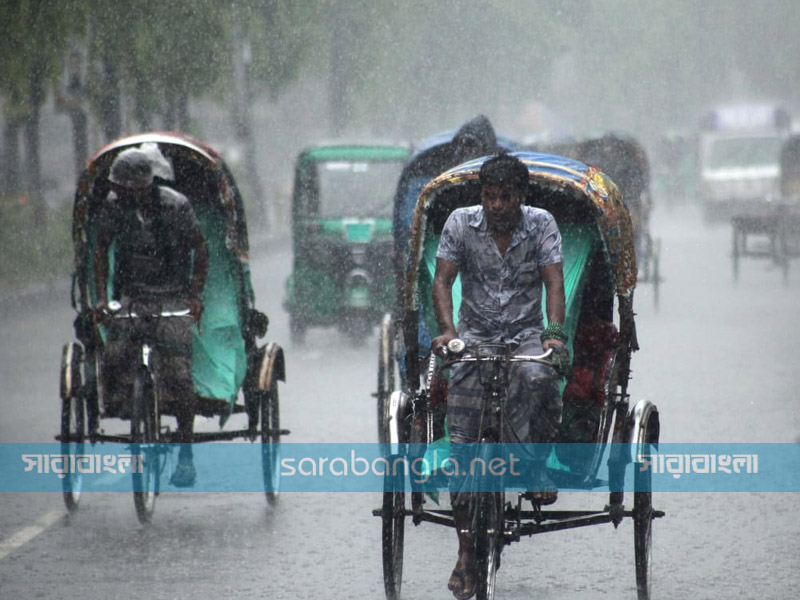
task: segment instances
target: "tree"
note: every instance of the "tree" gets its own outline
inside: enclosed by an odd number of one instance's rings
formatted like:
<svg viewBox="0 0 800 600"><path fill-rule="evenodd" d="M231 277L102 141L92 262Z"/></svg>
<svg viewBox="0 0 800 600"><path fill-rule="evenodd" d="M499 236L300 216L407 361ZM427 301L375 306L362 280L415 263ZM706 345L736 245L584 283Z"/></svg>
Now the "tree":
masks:
<svg viewBox="0 0 800 600"><path fill-rule="evenodd" d="M40 226L45 220L39 149L40 110L46 99L48 86L57 80L63 66L70 38L81 26L82 4L76 0L65 0L61 2L38 2L34 0L7 0L3 7L3 17L0 21L0 53L9 59L0 63L0 88L6 101L6 149L4 154L11 162L5 178L12 190L18 188L18 137L21 127L25 138L25 152L23 185L34 205L34 226Z"/></svg>

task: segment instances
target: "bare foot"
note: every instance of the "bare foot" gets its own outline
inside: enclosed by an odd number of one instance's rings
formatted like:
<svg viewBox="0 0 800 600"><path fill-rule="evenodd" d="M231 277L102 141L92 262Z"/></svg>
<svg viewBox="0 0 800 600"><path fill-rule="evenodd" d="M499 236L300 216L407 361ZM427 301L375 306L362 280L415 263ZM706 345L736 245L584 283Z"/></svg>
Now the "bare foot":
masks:
<svg viewBox="0 0 800 600"><path fill-rule="evenodd" d="M448 584L448 588L458 600L468 600L474 596L476 590L475 571L474 556L465 552L460 554L454 569L450 577Z"/></svg>
<svg viewBox="0 0 800 600"><path fill-rule="evenodd" d="M547 474L543 466L535 475L535 485L536 491L531 492L531 499L536 503L542 505L549 505L555 503L557 499L558 490L556 486Z"/></svg>

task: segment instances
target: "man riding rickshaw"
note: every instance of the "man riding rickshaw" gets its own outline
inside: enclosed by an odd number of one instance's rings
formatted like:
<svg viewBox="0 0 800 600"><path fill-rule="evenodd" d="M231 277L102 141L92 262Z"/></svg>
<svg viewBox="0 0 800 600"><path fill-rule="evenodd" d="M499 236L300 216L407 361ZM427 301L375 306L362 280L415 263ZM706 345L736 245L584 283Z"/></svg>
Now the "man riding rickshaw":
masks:
<svg viewBox="0 0 800 600"><path fill-rule="evenodd" d="M633 519L636 583L640 600L649 599L652 521L664 514L651 506L650 472L642 468L638 456L659 438L659 413L654 404L642 399L629 409L630 356L638 347L633 307L637 270L630 215L617 186L599 169L565 157L517 151L510 156L524 165L526 185L518 193L515 186L497 185L488 173L497 159L486 156L455 166L428 183L419 195L408 232L408 256L400 290L400 314L387 317L389 332L399 330L397 349L380 347L379 373L389 371L395 355L402 375L399 388L390 391L381 430L389 463L421 461L421 477L386 471L382 507L372 512L381 518L384 583L387 600L397 600L402 585L405 519L456 528L459 539L459 556L447 584L457 598L492 599L502 548L531 535L605 523L620 524L625 517ZM462 450L488 463L511 442L524 451L520 483L507 471L485 480L463 470ZM559 489L590 490L608 487L608 501L602 509L575 510L549 509ZM626 470L633 460L633 509L624 504ZM553 352L564 343L569 351L569 366ZM438 492L451 489L450 507L441 506ZM477 383L470 381L469 369L457 365L476 365ZM535 297L534 291L544 280L546 296ZM511 260L513 252L523 252L522 266ZM467 489L467 508L461 509L459 495ZM568 381L559 382L558 372L573 371ZM525 205L522 221L509 217ZM474 252L482 235L486 246ZM441 358L431 351L448 350Z"/></svg>
<svg viewBox="0 0 800 600"><path fill-rule="evenodd" d="M60 441L65 455L81 455L85 441L129 443L143 453L143 468L132 474L137 517L145 523L151 518L169 443L179 444L178 461L168 483L177 488L193 486L196 478L191 443L244 438L261 440L264 486L268 502L276 501L279 489L278 450L281 436L289 433L279 427L278 380L285 380L283 350L274 342L259 347L256 339L265 336L269 319L257 310L250 277L248 236L242 197L224 160L214 149L190 137L174 133L149 133L122 138L102 148L90 159L78 182L73 213L73 237L75 252L72 303L78 314L75 324L77 340L65 344L62 356ZM77 508L83 482L81 472L71 472L63 478L64 499L69 511ZM130 420L130 435L110 433L100 426L103 419ZM219 417L220 431L193 431L194 416ZM248 423L244 429L222 429L235 413L246 413ZM161 421L167 416L177 419L177 432Z"/></svg>

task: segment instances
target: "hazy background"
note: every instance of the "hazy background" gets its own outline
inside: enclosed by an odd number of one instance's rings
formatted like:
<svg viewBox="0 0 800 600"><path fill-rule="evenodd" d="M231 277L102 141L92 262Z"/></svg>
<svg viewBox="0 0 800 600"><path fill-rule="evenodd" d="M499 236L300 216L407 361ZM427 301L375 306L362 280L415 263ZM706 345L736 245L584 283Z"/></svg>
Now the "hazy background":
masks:
<svg viewBox="0 0 800 600"><path fill-rule="evenodd" d="M136 1L62 0L55 2L4 0L0 20L0 100L2 120L0 194L3 221L31 219L36 231L53 218L52 210L72 195L78 166L104 144L120 135L155 129L184 130L224 152L244 190L252 230L280 231L285 223L294 157L305 146L334 138L419 141L432 134L456 127L479 112L488 115L499 132L521 141L576 137L612 130L631 134L650 149L666 134L694 135L701 112L718 103L766 101L784 104L794 115L800 112L800 13L794 0L705 0L638 1L542 0L425 1L359 0L251 0L227 4L209 0ZM82 147L72 132L85 117ZM7 206L26 205L27 216L12 215Z"/></svg>

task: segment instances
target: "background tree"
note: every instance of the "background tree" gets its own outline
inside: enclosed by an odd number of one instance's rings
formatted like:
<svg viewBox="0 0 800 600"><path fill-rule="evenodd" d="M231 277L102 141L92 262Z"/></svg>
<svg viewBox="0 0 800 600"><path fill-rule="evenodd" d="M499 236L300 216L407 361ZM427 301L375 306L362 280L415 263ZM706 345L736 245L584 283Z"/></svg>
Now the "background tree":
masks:
<svg viewBox="0 0 800 600"><path fill-rule="evenodd" d="M56 81L61 74L70 38L82 25L80 2L69 0L61 2L38 2L34 0L8 0L3 7L3 16L0 20L0 54L5 57L0 66L0 88L5 99L6 136L4 157L9 160L5 178L10 190L19 192L21 184L34 206L34 225L39 226L44 222L45 214L41 174L40 147L40 110L46 99L48 86ZM24 131L25 145L24 167L19 168L19 131ZM24 174L22 182L17 175L21 170Z"/></svg>

